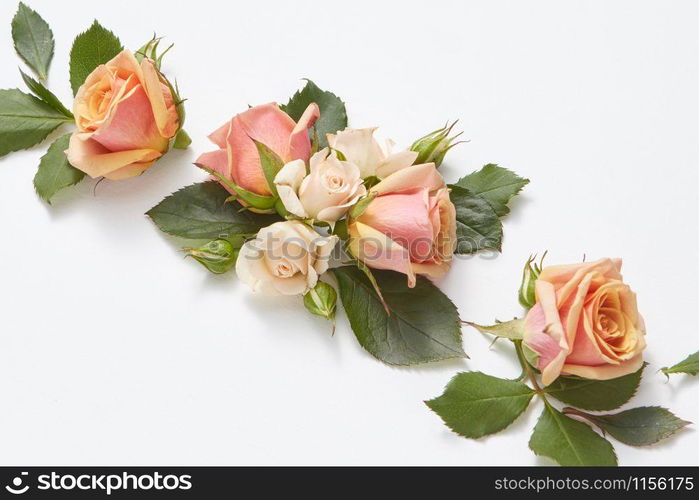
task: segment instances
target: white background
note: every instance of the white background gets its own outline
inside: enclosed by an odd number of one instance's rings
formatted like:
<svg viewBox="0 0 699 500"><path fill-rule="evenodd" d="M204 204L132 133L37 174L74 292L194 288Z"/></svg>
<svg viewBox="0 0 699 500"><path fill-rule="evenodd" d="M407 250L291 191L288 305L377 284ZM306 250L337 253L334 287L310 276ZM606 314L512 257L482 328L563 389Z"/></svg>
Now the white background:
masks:
<svg viewBox="0 0 699 500"><path fill-rule="evenodd" d="M285 100L309 77L346 100L352 127L381 126L380 132L404 144L456 117L470 142L451 151L443 171L449 181L493 161L532 179L505 222L504 253L495 259L473 258L459 261L440 286L456 302L464 319L485 323L522 314L516 298L522 263L530 253L549 249L549 264L612 256L625 258L625 278L637 292L648 327L648 367L640 393L627 405L661 404L690 420L699 420L696 379L677 375L668 383L655 371L699 349L696 195L699 178L699 68L698 3L689 1L548 1L294 2L132 1L115 2L32 0L28 2L51 24L57 41L49 86L69 104L68 55L72 39L96 18L135 50L156 31L175 44L163 68L188 98L187 128L194 141L190 150L173 152L140 178L117 182L87 181L58 195L49 207L35 196L31 180L47 144L0 159L0 402L0 464L549 464L526 447L541 406L539 402L505 432L476 442L453 435L421 401L438 395L456 371L478 370L504 377L518 374L513 352L504 342L489 350L489 340L465 327L464 342L471 359L406 369L385 366L360 349L341 313L335 337L323 320L309 316L295 297L277 300L254 296L231 275L213 276L178 252L183 243L159 232L143 214L170 192L205 177L191 163L197 154L213 148L205 136L246 105ZM621 464L696 464L697 431L687 430L660 445L642 450L615 444ZM0 3L0 88L21 86L9 28L16 3Z"/></svg>

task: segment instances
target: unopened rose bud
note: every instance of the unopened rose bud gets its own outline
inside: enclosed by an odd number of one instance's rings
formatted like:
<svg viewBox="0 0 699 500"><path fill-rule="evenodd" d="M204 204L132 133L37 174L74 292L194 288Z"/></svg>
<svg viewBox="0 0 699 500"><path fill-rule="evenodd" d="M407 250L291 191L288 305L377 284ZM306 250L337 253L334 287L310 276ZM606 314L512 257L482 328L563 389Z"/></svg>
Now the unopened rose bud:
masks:
<svg viewBox="0 0 699 500"><path fill-rule="evenodd" d="M456 142L453 141L460 136L462 132L450 137L449 136L453 128L457 123L456 121L450 125L448 123L444 127L432 132L417 140L413 143L410 149L419 154L414 164L434 163L436 167L440 166L446 154L450 149L464 141Z"/></svg>
<svg viewBox="0 0 699 500"><path fill-rule="evenodd" d="M190 256L200 263L210 271L217 274L222 274L228 271L235 265L240 248L240 245L235 245L229 241L224 239L216 239L199 248L184 248L186 256Z"/></svg>
<svg viewBox="0 0 699 500"><path fill-rule="evenodd" d="M522 306L530 310L536 304L535 289L535 284L541 272L541 265L546 254L544 254L538 264L534 262L536 256L530 256L524 266L522 282L519 291L519 301Z"/></svg>
<svg viewBox="0 0 699 500"><path fill-rule="evenodd" d="M335 289L330 285L324 282L319 281L314 288L304 295L304 304L307 310L313 314L326 318L334 322L336 310L337 293Z"/></svg>

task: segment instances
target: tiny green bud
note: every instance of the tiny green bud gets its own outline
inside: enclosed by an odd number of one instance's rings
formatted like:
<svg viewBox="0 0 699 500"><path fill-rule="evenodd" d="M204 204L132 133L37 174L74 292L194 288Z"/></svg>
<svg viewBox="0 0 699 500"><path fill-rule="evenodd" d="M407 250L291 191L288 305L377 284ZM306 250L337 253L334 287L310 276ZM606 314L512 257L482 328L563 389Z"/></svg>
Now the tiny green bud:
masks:
<svg viewBox="0 0 699 500"><path fill-rule="evenodd" d="M543 261L546 254L544 254L538 264L534 262L536 255L530 256L524 266L522 281L519 291L519 301L522 306L528 309L532 308L536 304L535 289L535 283L541 273Z"/></svg>
<svg viewBox="0 0 699 500"><path fill-rule="evenodd" d="M443 127L424 136L413 143L410 149L418 153L418 156L414 164L420 164L433 162L437 168L441 165L446 154L450 149L464 141L454 142L463 132L461 132L453 136L449 137L452 130L458 120L450 125L448 123Z"/></svg>
<svg viewBox="0 0 699 500"><path fill-rule="evenodd" d="M228 271L235 265L238 254L240 250L240 246L236 240L235 244L225 239L216 239L199 248L182 248L186 252L186 256L190 256L200 263L210 271L216 274L222 274Z"/></svg>
<svg viewBox="0 0 699 500"><path fill-rule="evenodd" d="M336 310L337 293L335 289L327 283L319 281L316 286L304 295L304 304L307 310L313 314L323 317L330 320L334 323Z"/></svg>

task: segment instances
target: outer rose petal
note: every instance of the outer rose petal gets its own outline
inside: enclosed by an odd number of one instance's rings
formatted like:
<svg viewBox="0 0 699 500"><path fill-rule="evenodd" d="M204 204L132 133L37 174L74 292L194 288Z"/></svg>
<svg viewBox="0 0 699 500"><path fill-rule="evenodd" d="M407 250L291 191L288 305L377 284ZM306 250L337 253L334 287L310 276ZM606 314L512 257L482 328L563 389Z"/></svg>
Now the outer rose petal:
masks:
<svg viewBox="0 0 699 500"><path fill-rule="evenodd" d="M317 104L311 103L306 109L291 133L289 140L287 156L290 159L299 159L306 160L310 157L311 151L311 146L308 129L313 126L316 121L320 116L320 111Z"/></svg>
<svg viewBox="0 0 699 500"><path fill-rule="evenodd" d="M159 151L150 149L131 150L120 152L111 152L99 143L91 138L92 133L83 134L75 132L70 138L69 149L65 151L70 164L93 178L104 176L109 179L120 179L137 175L163 154ZM132 167L121 172L125 167Z"/></svg>
<svg viewBox="0 0 699 500"><path fill-rule="evenodd" d="M285 208L290 212L298 217L307 218L308 216L297 194L297 192L306 174L306 168L305 163L301 160L295 160L284 165L276 175L274 181L279 196Z"/></svg>
<svg viewBox="0 0 699 500"><path fill-rule="evenodd" d="M363 214L359 217L359 221L386 235L401 246L409 250L411 261L418 262L428 260L431 256L431 252L434 239L434 228L429 216L428 208L429 196L426 189L418 189L410 192L391 194L380 196L370 203Z"/></svg>
<svg viewBox="0 0 699 500"><path fill-rule="evenodd" d="M196 165L208 167L214 170L226 178L230 178L230 167L228 159L228 152L224 149L220 149L211 152L203 153L195 162Z"/></svg>
<svg viewBox="0 0 699 500"><path fill-rule="evenodd" d="M548 335L561 347L558 353L552 360L544 359L549 362L544 366L540 357L538 367L542 372L542 381L544 385L550 385L560 374L566 357L569 352L569 348L556 306L556 298L554 288L550 283L538 280L536 284L537 305L529 311L525 319L524 342L535 351L535 345L542 345L535 340L535 336L543 333ZM532 340L534 345L529 345Z"/></svg>
<svg viewBox="0 0 699 500"><path fill-rule="evenodd" d="M383 179L396 172L405 168L412 166L418 156L418 153L410 150L405 150L390 154L380 163L376 170L376 175L379 179Z"/></svg>
<svg viewBox="0 0 699 500"><path fill-rule="evenodd" d="M119 102L115 106L110 113L110 115L98 130L91 137L108 149L114 152L137 149L151 149L163 152L168 148L168 139L161 136L157 129L148 98L143 88L139 85L135 87Z"/></svg>
<svg viewBox="0 0 699 500"><path fill-rule="evenodd" d="M333 149L341 152L347 160L355 164L360 170L362 178L365 178L376 175L376 169L383 158L383 153L373 134L376 128L354 129L348 128L335 134L327 134L328 145Z"/></svg>
<svg viewBox="0 0 699 500"><path fill-rule="evenodd" d="M643 364L643 354L638 354L633 358L618 365L608 364L594 366L590 366L567 364L563 365L563 372L570 375L574 375L589 379L598 380L606 380L615 378L630 374L639 370Z"/></svg>
<svg viewBox="0 0 699 500"><path fill-rule="evenodd" d="M414 189L420 187L424 188L431 192L439 189L445 186L444 180L435 167L434 163L426 163L428 164L414 165L400 170L389 176L374 186L371 191L378 194L393 193Z"/></svg>
<svg viewBox="0 0 699 500"><path fill-rule="evenodd" d="M143 83L150 102L151 107L159 133L164 137L168 139L174 136L178 129L179 125L179 118L171 91L168 85L161 81L161 76L151 60L144 59L141 64L143 79Z"/></svg>
<svg viewBox="0 0 699 500"><path fill-rule="evenodd" d="M359 222L355 222L349 226L350 241L349 246L351 253L363 261L370 267L378 269L392 270L408 275L408 287L414 287L416 283L416 277L409 256L408 250L392 240L383 233Z"/></svg>

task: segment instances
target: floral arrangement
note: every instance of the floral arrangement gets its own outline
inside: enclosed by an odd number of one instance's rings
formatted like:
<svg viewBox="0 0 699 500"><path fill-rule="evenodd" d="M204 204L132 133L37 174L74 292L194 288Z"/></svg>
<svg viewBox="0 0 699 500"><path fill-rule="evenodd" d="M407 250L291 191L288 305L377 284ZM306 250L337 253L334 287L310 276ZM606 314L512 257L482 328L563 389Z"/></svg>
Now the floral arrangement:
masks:
<svg viewBox="0 0 699 500"><path fill-rule="evenodd" d="M48 203L58 191L81 181L86 176L118 180L141 174L166 153L169 147L186 148L191 142L182 127L185 116L183 102L176 87L160 71L163 57L172 46L158 55L160 39L155 37L134 53L124 49L118 37L95 21L89 29L75 38L70 54L70 84L75 97L71 112L46 86L50 65L54 52L54 38L48 23L33 10L21 2L12 23L12 36L17 54L34 73L38 80L20 70L21 76L31 94L16 89L0 90L0 156L37 145L64 124L74 123L75 131L55 139L41 159L34 182L37 194Z"/></svg>
<svg viewBox="0 0 699 500"><path fill-rule="evenodd" d="M535 395L543 401L543 411L528 443L533 452L563 465L617 465L616 453L607 436L630 446L648 446L671 436L689 424L664 408L652 406L618 410L636 394L645 368L646 328L633 292L622 277L620 258L546 267L532 257L525 264L518 298L525 311L521 318L486 326L461 321L455 304L432 282L448 273L456 256L501 249L503 230L501 219L509 213L509 203L530 181L493 163L448 184L439 170L448 152L459 143L454 122L418 138L408 148L397 148L393 140L378 141L376 128L349 128L345 102L309 81L284 104L268 103L243 110L211 133L212 151L201 154L194 164L209 177L169 195L147 213L161 231L190 241L184 253L212 273L233 272L256 293L294 296L309 312L335 324L338 296L357 340L371 355L390 365L413 365L466 356L462 346L462 324L511 343L522 372L515 380L475 372L457 373L440 396L425 402L455 434L473 439L503 431L527 409ZM76 130L55 139L41 159L34 183L37 194L49 204L57 192L88 177L118 180L141 175L171 148L187 148L192 142L183 128L185 113L179 91L162 72L162 59L172 46L159 53L161 38L154 37L134 53L124 49L119 39L97 22L75 39L70 54L70 84L75 98L70 111L46 86L54 48L53 34L45 20L22 2L11 24L15 49L37 79L19 70L30 94L16 89L0 90L0 157L39 144L62 125L73 122ZM696 375L699 370L699 352L672 366L659 369L667 376L678 373Z"/></svg>
<svg viewBox="0 0 699 500"><path fill-rule="evenodd" d="M162 231L185 238L211 240L184 250L213 273L222 273L234 268L239 278L253 290L272 295L298 295L309 312L334 321L338 293L358 341L369 353L389 364L408 365L463 356L460 323L455 305L428 279L443 276L450 268L454 255L500 249L502 237L501 217L508 213L507 202L529 181L497 165L488 165L448 186L438 169L460 134L452 134L453 123L417 139L409 149L396 149L393 141L378 142L374 128L348 129L345 104L336 96L309 82L283 106L272 103L248 108L214 131L209 138L218 148L202 155L194 163L212 179L177 191L147 213Z"/></svg>
<svg viewBox="0 0 699 500"><path fill-rule="evenodd" d="M527 311L523 318L488 326L467 323L484 334L511 341L523 373L515 380L499 378L479 372L460 373L453 377L442 395L425 403L457 434L473 439L503 431L526 410L535 395L542 399L544 408L530 438L529 447L535 454L547 457L562 465L589 466L618 465L613 446L604 434L630 446L647 446L669 437L690 423L677 417L667 409L653 406L634 408L606 415L599 412L618 409L632 398L639 387L646 364L643 359L646 330L643 319L637 308L636 295L623 280L620 259L604 259L576 264L543 267L543 258L536 264L532 256L525 264L518 300ZM686 373L696 375L699 365L699 352L673 367L660 369L665 373ZM568 405L559 410L552 400ZM590 425L600 429L604 435L596 433Z"/></svg>

